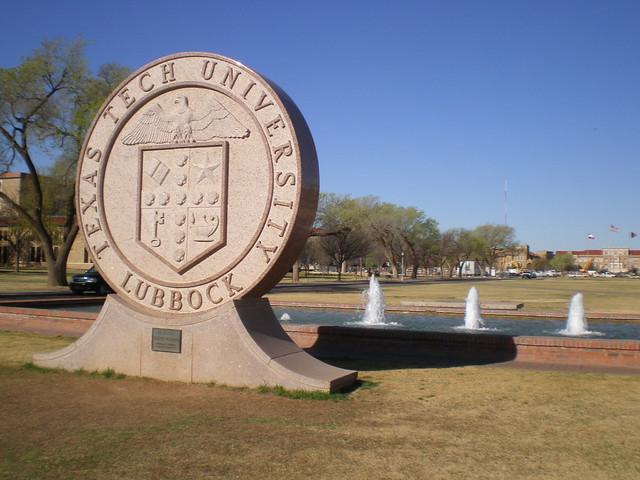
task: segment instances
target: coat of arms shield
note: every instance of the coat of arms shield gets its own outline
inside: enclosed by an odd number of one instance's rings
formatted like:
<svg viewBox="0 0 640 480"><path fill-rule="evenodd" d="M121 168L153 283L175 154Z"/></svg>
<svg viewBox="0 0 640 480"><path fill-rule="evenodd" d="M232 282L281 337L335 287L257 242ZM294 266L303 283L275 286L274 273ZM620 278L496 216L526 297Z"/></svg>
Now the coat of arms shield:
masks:
<svg viewBox="0 0 640 480"><path fill-rule="evenodd" d="M140 147L138 179L139 186L137 240L141 245L178 273L184 273L205 257L222 248L226 244L228 155L229 145L227 141L193 145Z"/></svg>

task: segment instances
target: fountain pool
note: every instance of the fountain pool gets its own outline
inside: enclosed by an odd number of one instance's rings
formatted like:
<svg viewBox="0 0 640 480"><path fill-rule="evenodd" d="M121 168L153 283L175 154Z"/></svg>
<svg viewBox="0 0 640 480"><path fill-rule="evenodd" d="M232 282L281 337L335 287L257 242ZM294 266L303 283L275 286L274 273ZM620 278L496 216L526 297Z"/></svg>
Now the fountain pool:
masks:
<svg viewBox="0 0 640 480"><path fill-rule="evenodd" d="M285 313L289 316L289 320L280 322L283 324L318 325L326 325L421 331L444 332L462 332L458 327L465 321L462 315L436 315L386 314L386 324L371 325L364 323L362 319L362 311L307 310L288 308L274 308L277 318L281 318ZM566 320L499 318L484 318L484 328L476 330L472 334L479 335L487 334L492 335L500 334L515 336L540 336L567 337L567 333L562 333L566 326ZM582 338L613 339L631 339L640 340L640 323L606 322L591 321L588 328L595 333L576 335Z"/></svg>
<svg viewBox="0 0 640 480"><path fill-rule="evenodd" d="M327 325L386 329L390 330L395 329L452 333L464 333L472 335L497 334L516 336L530 336L575 337L582 338L640 340L640 323L624 322L607 322L589 321L587 333L566 332L569 320L560 320L520 318L499 318L487 317L483 318L483 326L476 330L466 329L465 315L399 314L386 313L382 323L374 324L364 323L364 308L359 310L321 310L317 309L307 310L303 309L278 307L273 310L282 325ZM98 301L92 305L70 305L66 303L55 308L62 310L99 313L103 301ZM53 309L53 305L41 305L37 308Z"/></svg>

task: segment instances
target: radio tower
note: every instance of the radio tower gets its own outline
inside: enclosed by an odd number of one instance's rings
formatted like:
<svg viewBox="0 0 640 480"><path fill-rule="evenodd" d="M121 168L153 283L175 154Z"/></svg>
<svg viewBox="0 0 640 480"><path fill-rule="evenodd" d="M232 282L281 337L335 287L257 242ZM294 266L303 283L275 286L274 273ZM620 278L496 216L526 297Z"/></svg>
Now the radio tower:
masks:
<svg viewBox="0 0 640 480"><path fill-rule="evenodd" d="M505 175L504 186L504 225L507 226L508 224L508 181L506 176Z"/></svg>

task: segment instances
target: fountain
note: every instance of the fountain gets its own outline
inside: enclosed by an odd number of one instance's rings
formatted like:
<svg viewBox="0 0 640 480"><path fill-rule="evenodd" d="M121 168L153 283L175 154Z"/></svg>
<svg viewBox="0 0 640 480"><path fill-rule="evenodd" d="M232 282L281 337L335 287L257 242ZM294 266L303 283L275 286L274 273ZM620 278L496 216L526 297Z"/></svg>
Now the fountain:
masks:
<svg viewBox="0 0 640 480"><path fill-rule="evenodd" d="M480 314L480 305L478 293L476 287L471 287L465 300L465 310L464 325L458 328L466 330L481 330L485 326Z"/></svg>
<svg viewBox="0 0 640 480"><path fill-rule="evenodd" d="M344 326L389 328L413 331L450 333L454 332L467 333L475 335L492 334L519 336L565 337L573 334L566 333L567 317L562 320L544 317L523 319L518 316L492 317L482 319L484 327L475 330L459 325L464 318L460 315L444 315L421 313L384 313L384 324L372 325L363 322L363 307L358 311L336 309L332 310L321 310L298 308L292 311L275 307L276 315L282 324ZM610 321L593 320L588 324L589 333L582 336L595 336L606 339L640 340L640 322ZM47 304L42 308L77 312L99 313L103 301L98 299L95 305L77 304Z"/></svg>
<svg viewBox="0 0 640 480"><path fill-rule="evenodd" d="M583 295L580 293L576 293L572 298L570 302L566 328L558 332L563 335L572 336L597 335L599 333L589 331L583 304Z"/></svg>
<svg viewBox="0 0 640 480"><path fill-rule="evenodd" d="M385 310L386 304L384 299L384 295L375 275L371 275L369 285L369 289L364 291L362 296L364 304L366 300L365 312L361 324L368 325L385 325Z"/></svg>

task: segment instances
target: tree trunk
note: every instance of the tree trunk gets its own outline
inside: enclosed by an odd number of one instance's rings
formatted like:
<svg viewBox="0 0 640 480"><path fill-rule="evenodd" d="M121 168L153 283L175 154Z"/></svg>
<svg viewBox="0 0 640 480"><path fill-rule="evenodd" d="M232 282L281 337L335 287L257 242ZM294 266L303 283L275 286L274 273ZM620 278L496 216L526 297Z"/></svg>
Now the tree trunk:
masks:
<svg viewBox="0 0 640 480"><path fill-rule="evenodd" d="M392 278L395 279L399 279L399 275L397 266L393 263L390 262L390 264L392 272Z"/></svg>
<svg viewBox="0 0 640 480"><path fill-rule="evenodd" d="M52 243L50 240L45 244L43 241L41 244L45 259L45 263L47 271L47 280L49 286L61 286L66 284L66 278L64 282L60 282L60 273L57 264L53 247Z"/></svg>
<svg viewBox="0 0 640 480"><path fill-rule="evenodd" d="M72 247L79 230L77 223L75 223L71 228L63 243L59 248L58 256L55 263L55 275L58 282L56 285L64 286L68 285L66 271L68 258Z"/></svg>
<svg viewBox="0 0 640 480"><path fill-rule="evenodd" d="M385 256L390 265L392 273L392 278L395 279L399 279L399 275L398 270L396 263L396 259L393 250L389 245L390 244L386 244L385 247Z"/></svg>
<svg viewBox="0 0 640 480"><path fill-rule="evenodd" d="M39 228L37 232L40 240L44 254L47 271L47 279L50 286L67 286L66 271L66 263L74 240L78 232L77 224L72 227L70 232L64 242L59 248L58 257L55 256L53 241L51 237L46 231L41 232Z"/></svg>
<svg viewBox="0 0 640 480"><path fill-rule="evenodd" d="M299 282L300 278L299 279L300 266L300 262L298 258L294 264L292 270L292 281L295 283Z"/></svg>

